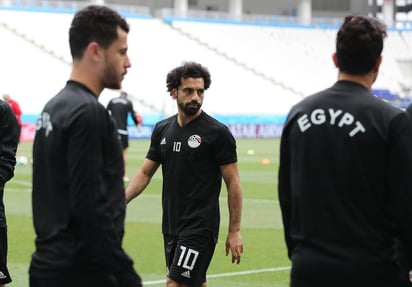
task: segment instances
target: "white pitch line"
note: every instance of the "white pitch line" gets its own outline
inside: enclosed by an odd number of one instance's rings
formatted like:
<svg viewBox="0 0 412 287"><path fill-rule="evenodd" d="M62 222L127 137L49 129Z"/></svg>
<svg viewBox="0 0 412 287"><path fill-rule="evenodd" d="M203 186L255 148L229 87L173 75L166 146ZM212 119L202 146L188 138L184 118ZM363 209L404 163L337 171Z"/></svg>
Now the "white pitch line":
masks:
<svg viewBox="0 0 412 287"><path fill-rule="evenodd" d="M32 187L32 183L30 182L18 180L14 180L14 179L9 182L12 183L23 185L28 187Z"/></svg>
<svg viewBox="0 0 412 287"><path fill-rule="evenodd" d="M166 283L166 280L159 280L155 281L151 281L143 282L143 286L149 285L153 285Z"/></svg>
<svg viewBox="0 0 412 287"><path fill-rule="evenodd" d="M268 268L264 269L252 270L235 272L225 273L208 275L207 278L211 278L228 277L239 275L247 275L261 273L271 272L275 272L289 270L292 268L289 266L283 266L285 267Z"/></svg>
<svg viewBox="0 0 412 287"><path fill-rule="evenodd" d="M292 268L289 266L283 266L285 267L268 268L264 269L252 270L235 272L207 275L207 278L213 278L228 277L242 275L247 275L260 273L271 272L275 272L289 270ZM144 286L147 285L152 285L161 284L166 282L165 278L164 280L149 281L143 282Z"/></svg>

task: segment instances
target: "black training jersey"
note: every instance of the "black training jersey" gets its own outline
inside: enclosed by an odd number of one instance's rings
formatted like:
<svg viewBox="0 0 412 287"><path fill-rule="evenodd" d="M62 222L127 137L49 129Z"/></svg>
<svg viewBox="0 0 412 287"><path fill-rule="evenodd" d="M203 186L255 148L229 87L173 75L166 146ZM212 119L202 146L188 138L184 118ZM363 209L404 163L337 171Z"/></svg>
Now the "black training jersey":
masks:
<svg viewBox="0 0 412 287"><path fill-rule="evenodd" d="M204 231L212 232L217 239L220 219L218 200L221 188L222 176L220 170L220 166L236 162L237 158L235 140L227 127L202 111L201 115L188 124L182 127L178 124L176 115L157 123L152 134L151 143L147 158L162 164L163 182L163 193L162 197L163 209L163 233L167 235L176 235L181 236L198 234Z"/></svg>
<svg viewBox="0 0 412 287"><path fill-rule="evenodd" d="M68 81L67 86L47 103L38 120L33 149L33 216L36 235L36 249L32 257L31 270L37 277L70 272L86 272L90 270L103 272L108 269L112 272L130 270L132 266L132 262L122 249L121 244L124 230L125 200L123 181L123 164L121 147L113 123L104 107L99 103L97 98L88 88L74 81Z"/></svg>
<svg viewBox="0 0 412 287"><path fill-rule="evenodd" d="M1 162L0 167L0 186L5 184L8 181L14 176L14 172L16 161L16 151L18 143L18 126L16 118L11 109L8 103L4 101L0 101L0 158Z"/></svg>
<svg viewBox="0 0 412 287"><path fill-rule="evenodd" d="M119 134L128 135L127 126L127 121L129 112L131 116L136 125L139 123L136 117L132 102L126 98L122 97L118 97L110 100L107 109L113 118L116 124L117 129Z"/></svg>
<svg viewBox="0 0 412 287"><path fill-rule="evenodd" d="M302 275L305 280L334 277L336 283L348 280L347 285L327 285L332 286L382 286L373 284L359 285L361 282L374 282L369 280L382 280L396 276L396 268L394 260L393 238L399 235L407 246L409 259L412 263L411 195L412 191L412 130L404 112L374 96L364 86L348 81L339 81L332 87L307 98L293 107L288 116L281 138L279 180L279 198L282 211L288 253L297 269L291 272L298 277Z"/></svg>
<svg viewBox="0 0 412 287"><path fill-rule="evenodd" d="M18 127L18 123L14 114L8 103L4 101L0 101L0 226L1 228L6 226L6 217L5 213L3 197L4 187L7 181L8 181L14 176L14 172L16 161L16 151L18 143L19 138Z"/></svg>

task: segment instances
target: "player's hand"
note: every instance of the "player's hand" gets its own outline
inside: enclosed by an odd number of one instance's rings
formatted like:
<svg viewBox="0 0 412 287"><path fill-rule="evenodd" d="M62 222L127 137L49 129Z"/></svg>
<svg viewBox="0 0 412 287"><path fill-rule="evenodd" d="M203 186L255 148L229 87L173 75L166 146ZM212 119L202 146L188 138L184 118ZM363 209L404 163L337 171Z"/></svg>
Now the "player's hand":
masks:
<svg viewBox="0 0 412 287"><path fill-rule="evenodd" d="M226 241L226 256L228 256L230 251L232 255L232 263L240 264L241 256L243 253L243 242L239 231L235 231L237 232L229 232Z"/></svg>

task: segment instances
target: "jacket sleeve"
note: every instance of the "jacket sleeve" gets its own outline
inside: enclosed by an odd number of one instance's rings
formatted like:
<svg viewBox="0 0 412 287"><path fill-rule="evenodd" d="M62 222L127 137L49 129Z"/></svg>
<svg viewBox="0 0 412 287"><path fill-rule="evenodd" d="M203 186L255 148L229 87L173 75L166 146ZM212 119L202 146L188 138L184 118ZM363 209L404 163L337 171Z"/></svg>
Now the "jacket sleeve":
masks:
<svg viewBox="0 0 412 287"><path fill-rule="evenodd" d="M138 119L137 118L136 113L134 109L133 105L131 101L129 101L129 111L128 111L130 114L132 119L137 126L140 123Z"/></svg>
<svg viewBox="0 0 412 287"><path fill-rule="evenodd" d="M292 212L291 192L291 188L290 159L291 161L289 150L288 142L287 138L288 136L286 123L282 133L281 139L280 150L280 158L278 176L278 195L281 211L284 230L284 235L288 253L289 259L293 249L290 229Z"/></svg>
<svg viewBox="0 0 412 287"><path fill-rule="evenodd" d="M13 177L14 173L14 169L16 162L16 151L18 143L18 130L17 121L10 107L7 103L2 102L0 105L0 184L4 184Z"/></svg>
<svg viewBox="0 0 412 287"><path fill-rule="evenodd" d="M71 128L67 153L69 174L70 198L70 213L76 227L77 236L82 239L82 246L79 246L84 262L77 262L88 266L99 266L99 268L116 270L125 266L131 266L131 262L124 252L121 246L121 238L113 216L113 211L116 207L111 205L110 199L113 193L119 190L107 190L104 177L113 177L113 175L105 172L105 161L107 161L105 150L108 138L108 131L107 126L109 121L106 117L106 111L96 105L90 105L81 114ZM121 181L121 172L117 170L119 180ZM121 159L120 144L118 154ZM125 190L121 190L122 196Z"/></svg>
<svg viewBox="0 0 412 287"><path fill-rule="evenodd" d="M408 121L408 117L403 114L401 114L392 121L390 128L390 146L388 162L388 193L387 197L388 207L387 212L394 223L395 227L400 243L404 250L403 254L406 258L401 258L407 266L405 267L412 271L412 231L411 227L412 221L412 158L412 121Z"/></svg>

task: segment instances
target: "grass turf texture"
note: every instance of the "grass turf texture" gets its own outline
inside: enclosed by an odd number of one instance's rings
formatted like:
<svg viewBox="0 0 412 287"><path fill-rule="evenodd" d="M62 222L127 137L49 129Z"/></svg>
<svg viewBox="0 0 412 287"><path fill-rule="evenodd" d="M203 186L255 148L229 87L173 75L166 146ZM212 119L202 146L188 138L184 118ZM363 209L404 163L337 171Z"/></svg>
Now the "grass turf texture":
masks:
<svg viewBox="0 0 412 287"><path fill-rule="evenodd" d="M238 148L239 166L244 200L241 232L245 248L240 265L231 264L231 256L225 257L225 242L228 226L228 218L226 189L223 184L220 200L222 220L219 241L208 272L208 287L248 286L253 287L288 287L290 263L286 256L280 212L277 197L277 180L279 139L238 139ZM147 286L164 286L165 272L161 228L161 170L158 170L145 192L128 205L126 221L126 233L124 239L124 248L134 260L136 268ZM4 196L8 226L9 251L8 263L13 281L9 286L22 287L28 286L28 269L31 255L34 249L34 235L31 210L31 165L16 165L15 176L6 186ZM143 161L149 144L149 140L131 140L127 155L127 174L130 178ZM18 156L26 156L30 163L32 143L20 143Z"/></svg>

